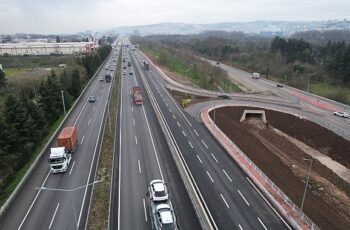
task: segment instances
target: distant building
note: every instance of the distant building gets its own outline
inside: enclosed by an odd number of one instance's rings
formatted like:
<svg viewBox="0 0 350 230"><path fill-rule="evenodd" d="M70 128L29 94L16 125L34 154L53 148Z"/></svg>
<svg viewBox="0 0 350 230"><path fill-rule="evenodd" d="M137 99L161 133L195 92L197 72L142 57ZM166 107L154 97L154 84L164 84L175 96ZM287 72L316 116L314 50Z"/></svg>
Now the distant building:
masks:
<svg viewBox="0 0 350 230"><path fill-rule="evenodd" d="M261 31L260 34L261 37L276 37L274 36L283 37L284 35L285 34L281 31Z"/></svg>
<svg viewBox="0 0 350 230"><path fill-rule="evenodd" d="M12 43L0 44L0 55L8 54L11 55L66 55L75 54L88 53L92 52L96 48L97 48L94 42L81 42L59 43L51 43L33 42L28 43L15 43L17 44Z"/></svg>

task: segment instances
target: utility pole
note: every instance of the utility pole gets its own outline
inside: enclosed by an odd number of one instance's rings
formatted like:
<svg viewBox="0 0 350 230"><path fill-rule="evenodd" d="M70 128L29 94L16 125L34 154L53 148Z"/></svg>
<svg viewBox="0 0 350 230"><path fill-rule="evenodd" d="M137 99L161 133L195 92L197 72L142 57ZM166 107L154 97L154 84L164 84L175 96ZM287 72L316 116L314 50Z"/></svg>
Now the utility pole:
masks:
<svg viewBox="0 0 350 230"><path fill-rule="evenodd" d="M308 172L307 179L305 187L303 196L301 206L301 212L303 211L304 203L307 189L309 181L310 174L313 162L313 159L311 159L303 158L304 161L310 161L310 164Z"/></svg>
<svg viewBox="0 0 350 230"><path fill-rule="evenodd" d="M307 87L306 91L307 90L308 93L309 91L310 77L310 72L308 75L308 80Z"/></svg>
<svg viewBox="0 0 350 230"><path fill-rule="evenodd" d="M66 115L65 103L64 98L64 92L65 91L61 90L62 101L64 113Z"/></svg>

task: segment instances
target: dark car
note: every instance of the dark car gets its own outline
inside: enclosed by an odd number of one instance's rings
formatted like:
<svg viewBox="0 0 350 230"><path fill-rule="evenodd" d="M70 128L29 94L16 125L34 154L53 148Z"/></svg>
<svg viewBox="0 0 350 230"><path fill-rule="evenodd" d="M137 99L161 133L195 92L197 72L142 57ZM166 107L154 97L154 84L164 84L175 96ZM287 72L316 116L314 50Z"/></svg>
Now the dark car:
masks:
<svg viewBox="0 0 350 230"><path fill-rule="evenodd" d="M218 96L219 98L226 99L230 99L230 98L229 94L225 93L219 93Z"/></svg>
<svg viewBox="0 0 350 230"><path fill-rule="evenodd" d="M284 86L281 84L276 84L277 87L282 88Z"/></svg>

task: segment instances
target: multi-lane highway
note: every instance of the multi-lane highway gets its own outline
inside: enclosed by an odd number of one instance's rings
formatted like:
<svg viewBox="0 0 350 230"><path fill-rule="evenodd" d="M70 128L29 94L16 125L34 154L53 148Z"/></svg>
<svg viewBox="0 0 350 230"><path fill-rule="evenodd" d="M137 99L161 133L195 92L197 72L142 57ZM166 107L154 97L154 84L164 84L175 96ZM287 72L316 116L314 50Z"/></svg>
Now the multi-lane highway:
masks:
<svg viewBox="0 0 350 230"><path fill-rule="evenodd" d="M67 172L59 174L50 174L48 160L50 149L44 155L6 212L3 216L0 222L0 229L33 229L37 230L42 229L84 229L91 192L91 186L86 186L93 182L96 166L101 135L101 131L111 87L111 83L107 83L104 81L99 81L99 77L105 77L105 69L101 68L67 119L63 126L77 126L79 142L71 163ZM116 57L114 53L106 59L106 64L113 64L112 59ZM89 103L88 99L90 95L94 95L97 100L93 103ZM55 140L51 146L56 146Z"/></svg>
<svg viewBox="0 0 350 230"><path fill-rule="evenodd" d="M138 75L133 63L131 67L127 66L127 63L130 59L127 49L123 49L123 57L126 61L121 64L126 67L121 69L121 90L120 94L118 142L119 146L116 150L117 158L116 156L115 171L113 181L113 193L111 216L112 216L110 225L111 229L152 229L151 218L149 210L149 200L146 195L150 180L163 179L168 187L169 194L176 211L176 215L180 229L200 229L199 223L196 217L195 213L180 177L177 171L173 160L152 108L150 102ZM141 86L144 100L143 105L135 105L132 99L132 88L135 86ZM123 75L123 70L127 73Z"/></svg>
<svg viewBox="0 0 350 230"><path fill-rule="evenodd" d="M142 61L145 57L138 51L130 51L133 63L139 66L140 77L144 77L146 83L150 88L172 133L191 172L210 211L210 213L219 229L286 229L290 228L289 226L255 187L242 171L223 150L210 135L203 125L185 113L175 102L163 85L165 84L163 79L153 66L147 71L142 66Z"/></svg>

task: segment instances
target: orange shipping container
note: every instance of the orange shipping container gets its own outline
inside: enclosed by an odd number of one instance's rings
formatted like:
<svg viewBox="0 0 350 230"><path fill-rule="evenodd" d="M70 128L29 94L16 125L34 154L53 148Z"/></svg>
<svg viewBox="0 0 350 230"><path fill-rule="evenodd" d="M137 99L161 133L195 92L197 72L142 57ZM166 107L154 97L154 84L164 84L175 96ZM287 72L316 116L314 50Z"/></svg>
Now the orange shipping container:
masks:
<svg viewBox="0 0 350 230"><path fill-rule="evenodd" d="M77 144L78 138L77 132L77 128L75 127L67 127L63 129L57 139L58 147L65 147L65 150L68 152L74 152Z"/></svg>

